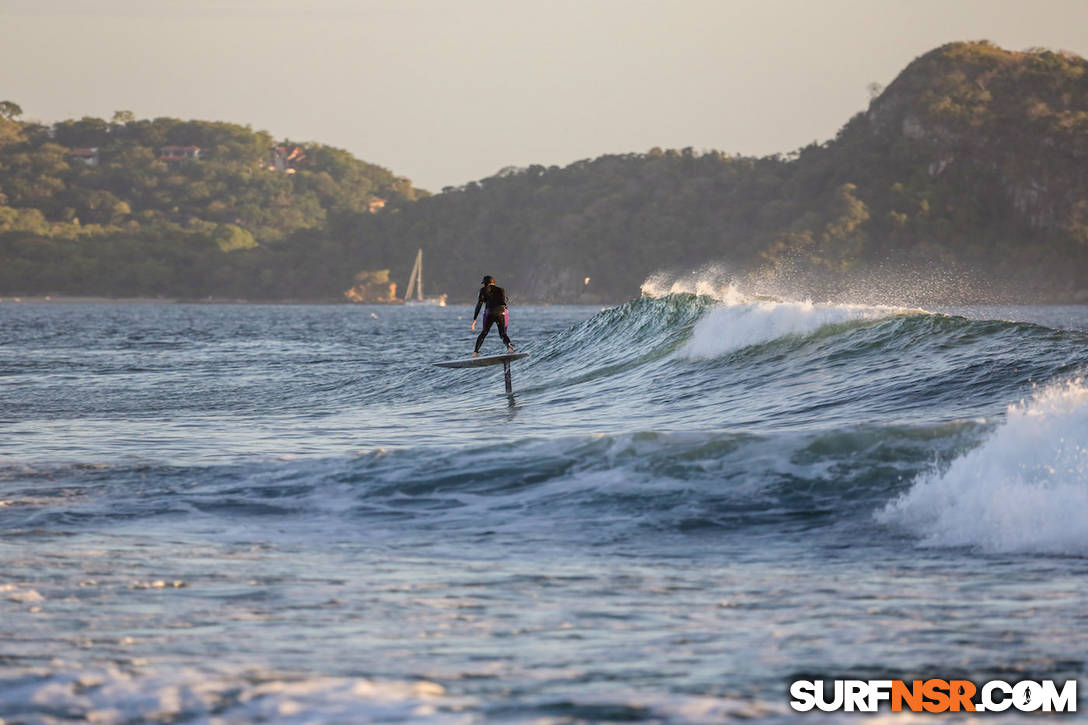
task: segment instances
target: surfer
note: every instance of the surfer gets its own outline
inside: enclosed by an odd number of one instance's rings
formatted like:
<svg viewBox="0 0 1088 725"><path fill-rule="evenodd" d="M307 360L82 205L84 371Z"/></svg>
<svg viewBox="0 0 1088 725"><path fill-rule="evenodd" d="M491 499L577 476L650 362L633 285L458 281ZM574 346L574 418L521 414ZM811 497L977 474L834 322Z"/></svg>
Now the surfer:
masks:
<svg viewBox="0 0 1088 725"><path fill-rule="evenodd" d="M504 289L496 285L493 276L487 275L483 279L474 313L471 329L475 332L479 311L484 308L484 317L481 325L482 329L476 341L473 357L477 357L482 344L488 333L492 324L496 324L501 338L509 353L513 353L515 349L507 333L508 315L506 294Z"/></svg>

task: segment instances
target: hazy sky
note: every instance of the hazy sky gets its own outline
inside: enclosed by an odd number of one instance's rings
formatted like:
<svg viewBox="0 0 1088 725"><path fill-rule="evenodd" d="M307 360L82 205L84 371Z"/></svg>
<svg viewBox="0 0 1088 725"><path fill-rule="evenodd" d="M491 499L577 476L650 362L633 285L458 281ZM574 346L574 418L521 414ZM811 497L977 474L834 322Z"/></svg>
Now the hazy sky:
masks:
<svg viewBox="0 0 1088 725"><path fill-rule="evenodd" d="M434 191L490 175L506 165L562 164L607 153L643 152L654 146L711 149L758 155L790 151L815 140L827 140L852 115L867 106L869 82L889 83L911 59L947 41L989 39L1010 50L1041 46L1088 54L1088 3L1084 0L580 0L576 1L422 0L0 0L0 99L19 102L26 118L48 122L87 115L109 118L116 109L132 110L139 117L171 116L245 123L295 141L313 140L341 147Z"/></svg>

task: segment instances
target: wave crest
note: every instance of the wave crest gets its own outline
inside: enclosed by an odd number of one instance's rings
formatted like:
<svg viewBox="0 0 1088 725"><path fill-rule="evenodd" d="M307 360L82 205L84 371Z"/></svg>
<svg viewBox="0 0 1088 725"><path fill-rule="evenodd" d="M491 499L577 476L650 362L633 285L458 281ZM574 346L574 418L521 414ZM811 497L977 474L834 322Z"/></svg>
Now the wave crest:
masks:
<svg viewBox="0 0 1088 725"><path fill-rule="evenodd" d="M713 299L717 304L695 323L690 340L680 349L680 356L692 359L710 359L750 346L762 344L787 336L802 337L811 335L826 327L878 320L897 315L923 312L922 310L888 306L839 303L816 303L808 299L793 300L748 293L720 267L710 267L689 275L676 277L661 273L651 276L642 285L642 296L657 299L678 295L693 295Z"/></svg>
<svg viewBox="0 0 1088 725"><path fill-rule="evenodd" d="M789 336L809 336L826 327L878 320L907 312L894 308L817 304L810 301L796 302L757 301L719 307L712 310L695 324L691 339L680 351L681 356L696 359L714 358L747 347Z"/></svg>
<svg viewBox="0 0 1088 725"><path fill-rule="evenodd" d="M716 266L696 273L678 277L662 273L653 274L641 284L641 296L658 299L672 295L685 294L707 297L728 304L743 304L751 299L728 275L726 271Z"/></svg>

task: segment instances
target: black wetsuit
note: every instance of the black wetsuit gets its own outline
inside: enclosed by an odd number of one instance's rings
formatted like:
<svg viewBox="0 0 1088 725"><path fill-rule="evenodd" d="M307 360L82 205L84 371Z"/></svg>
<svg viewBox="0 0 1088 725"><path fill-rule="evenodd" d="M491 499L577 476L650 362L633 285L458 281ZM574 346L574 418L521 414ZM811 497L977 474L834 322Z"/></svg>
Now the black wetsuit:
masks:
<svg viewBox="0 0 1088 725"><path fill-rule="evenodd" d="M476 341L475 350L478 353L487 335L492 324L496 324L503 343L508 346L512 345L507 334L508 315L506 295L504 289L493 284L483 286L480 290L473 319L476 320L482 307L485 311L481 331Z"/></svg>

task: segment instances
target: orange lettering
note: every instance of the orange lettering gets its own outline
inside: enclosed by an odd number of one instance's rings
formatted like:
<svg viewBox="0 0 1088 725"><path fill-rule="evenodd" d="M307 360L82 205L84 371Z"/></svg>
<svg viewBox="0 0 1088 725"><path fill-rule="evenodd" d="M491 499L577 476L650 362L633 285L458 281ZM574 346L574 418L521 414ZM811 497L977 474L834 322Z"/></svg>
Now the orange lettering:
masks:
<svg viewBox="0 0 1088 725"><path fill-rule="evenodd" d="M922 681L916 680L912 681L912 685L909 689L903 680L896 680L892 682L891 703L891 709L895 712L901 712L905 700L910 711L918 712L922 710L923 705L922 688L921 689Z"/></svg>
<svg viewBox="0 0 1088 725"><path fill-rule="evenodd" d="M965 680L952 680L950 683L950 706L952 711L959 712L961 708L965 711L972 712L976 709L971 699L976 694L976 687L972 682Z"/></svg>
<svg viewBox="0 0 1088 725"><path fill-rule="evenodd" d="M924 682L922 690L924 696L931 701L923 704L924 709L928 712L935 713L946 712L949 708L949 697L947 693L949 689L949 683L941 679L931 679Z"/></svg>

